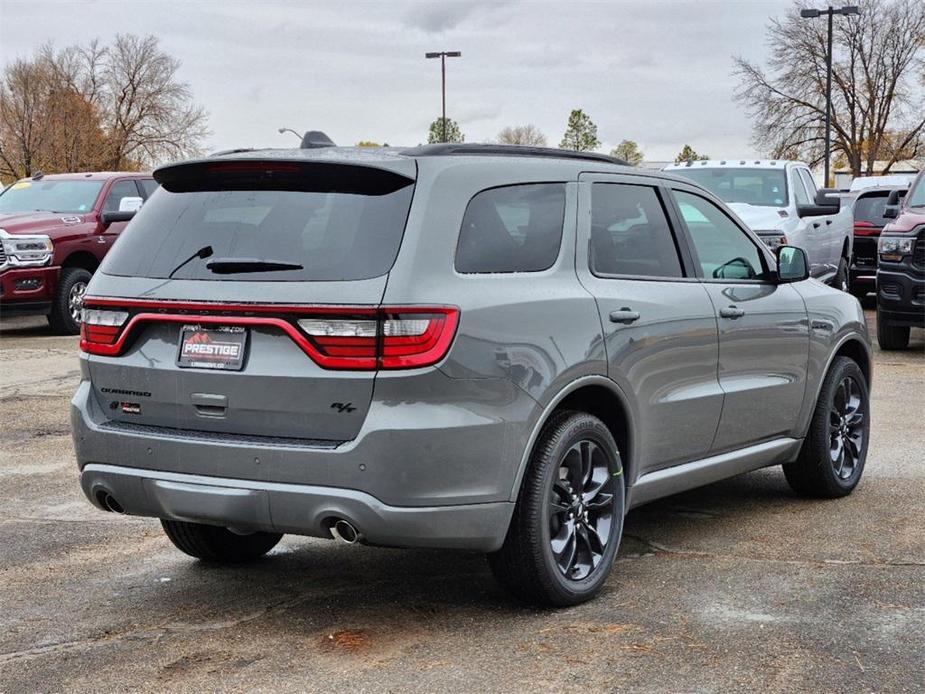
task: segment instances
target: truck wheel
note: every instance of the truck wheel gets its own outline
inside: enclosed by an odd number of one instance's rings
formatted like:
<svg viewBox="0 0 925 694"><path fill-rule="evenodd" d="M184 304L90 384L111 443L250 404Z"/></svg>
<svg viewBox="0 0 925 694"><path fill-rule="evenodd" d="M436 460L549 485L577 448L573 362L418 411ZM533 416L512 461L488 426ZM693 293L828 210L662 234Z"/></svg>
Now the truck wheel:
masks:
<svg viewBox="0 0 925 694"><path fill-rule="evenodd" d="M835 275L831 282L831 286L844 292L849 292L849 280L848 263L845 257L840 258L838 267Z"/></svg>
<svg viewBox="0 0 925 694"><path fill-rule="evenodd" d="M877 315L877 337L879 346L883 350L898 350L905 349L908 345L910 337L910 330L909 326L900 326L892 324L879 313Z"/></svg>
<svg viewBox="0 0 925 694"><path fill-rule="evenodd" d="M57 289L53 298L51 311L47 318L52 329L56 334L65 335L77 335L80 330L80 314L83 298L88 284L92 276L90 272L82 268L70 267L61 270Z"/></svg>
<svg viewBox="0 0 925 694"><path fill-rule="evenodd" d="M176 547L188 555L207 561L225 563L237 563L255 560L268 552L280 541L282 533L257 532L246 535L235 534L223 527L180 521L161 520L162 526L167 536Z"/></svg>
<svg viewBox="0 0 925 694"><path fill-rule="evenodd" d="M846 357L837 357L824 380L808 432L796 461L782 466L785 476L792 489L801 495L835 499L850 494L858 484L864 468L869 440L870 421L868 388L865 376L856 362Z"/></svg>
<svg viewBox="0 0 925 694"><path fill-rule="evenodd" d="M498 581L515 595L530 602L556 606L569 606L585 602L599 593L612 567L622 534L625 499L621 460L617 446L608 428L598 418L585 413L565 411L555 415L545 426L531 456L508 533L500 550L487 556L489 564Z"/></svg>

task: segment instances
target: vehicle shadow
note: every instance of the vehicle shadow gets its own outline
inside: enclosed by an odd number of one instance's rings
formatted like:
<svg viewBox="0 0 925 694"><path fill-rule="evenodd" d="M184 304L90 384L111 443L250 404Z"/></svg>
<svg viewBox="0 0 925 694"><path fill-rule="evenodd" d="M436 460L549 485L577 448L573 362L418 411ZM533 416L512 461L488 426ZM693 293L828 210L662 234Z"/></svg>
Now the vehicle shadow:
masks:
<svg viewBox="0 0 925 694"><path fill-rule="evenodd" d="M517 615L535 615L537 607L517 601L495 583L482 553L435 550L379 548L341 545L321 540L288 539L262 561L238 567L217 566L201 562L182 563L173 574L176 608L196 602L206 612L236 610L241 595L248 595L250 607L259 618L283 629L336 630L358 625L373 632L398 629L403 622L419 624L420 620L471 612ZM779 470L754 473L652 503L629 513L616 569L604 593L617 592L621 563L662 551L650 541L653 536L670 537L671 547L682 548L709 532L723 532L727 526L738 527L750 519L804 502L791 493Z"/></svg>

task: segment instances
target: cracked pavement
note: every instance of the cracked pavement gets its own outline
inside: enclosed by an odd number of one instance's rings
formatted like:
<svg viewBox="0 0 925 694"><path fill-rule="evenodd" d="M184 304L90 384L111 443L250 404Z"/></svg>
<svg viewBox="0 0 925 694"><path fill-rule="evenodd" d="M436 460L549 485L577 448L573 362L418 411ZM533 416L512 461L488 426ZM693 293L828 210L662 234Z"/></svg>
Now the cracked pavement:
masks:
<svg viewBox="0 0 925 694"><path fill-rule="evenodd" d="M823 502L795 498L777 467L756 472L649 504L629 514L616 567L601 597L587 605L549 612L515 603L495 585L480 554L353 547L289 536L263 561L245 567L221 568L201 565L172 548L156 521L107 515L92 508L79 491L69 435L68 402L77 382L76 339L49 336L44 319L4 319L0 331L0 576L0 692L252 690L257 691L521 691L608 690L725 692L734 689L838 691L924 691L925 679L925 341L918 330L908 351L875 354L872 440L864 478L851 498Z"/></svg>

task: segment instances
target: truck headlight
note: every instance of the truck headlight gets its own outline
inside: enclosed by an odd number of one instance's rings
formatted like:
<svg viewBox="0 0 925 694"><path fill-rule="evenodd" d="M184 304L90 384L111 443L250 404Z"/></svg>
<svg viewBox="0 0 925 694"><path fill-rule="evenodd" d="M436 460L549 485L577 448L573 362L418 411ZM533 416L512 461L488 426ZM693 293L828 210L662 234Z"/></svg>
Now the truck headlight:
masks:
<svg viewBox="0 0 925 694"><path fill-rule="evenodd" d="M913 237L897 237L881 236L878 242L878 252L882 260L896 262L901 261L904 256L912 255L916 239Z"/></svg>
<svg viewBox="0 0 925 694"><path fill-rule="evenodd" d="M0 240L5 258L0 258L0 266L6 265L15 266L39 266L47 264L51 260L54 249L53 243L47 235L13 235L0 228Z"/></svg>

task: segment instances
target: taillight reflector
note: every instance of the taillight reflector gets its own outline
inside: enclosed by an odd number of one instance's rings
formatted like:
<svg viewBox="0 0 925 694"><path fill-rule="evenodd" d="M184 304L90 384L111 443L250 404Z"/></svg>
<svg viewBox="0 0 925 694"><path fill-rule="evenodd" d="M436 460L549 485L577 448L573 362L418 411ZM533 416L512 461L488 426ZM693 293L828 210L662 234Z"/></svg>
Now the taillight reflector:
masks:
<svg viewBox="0 0 925 694"><path fill-rule="evenodd" d="M879 235L881 228L868 221L859 220L854 222L854 235L865 236Z"/></svg>

